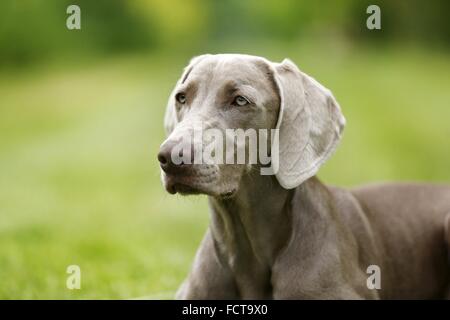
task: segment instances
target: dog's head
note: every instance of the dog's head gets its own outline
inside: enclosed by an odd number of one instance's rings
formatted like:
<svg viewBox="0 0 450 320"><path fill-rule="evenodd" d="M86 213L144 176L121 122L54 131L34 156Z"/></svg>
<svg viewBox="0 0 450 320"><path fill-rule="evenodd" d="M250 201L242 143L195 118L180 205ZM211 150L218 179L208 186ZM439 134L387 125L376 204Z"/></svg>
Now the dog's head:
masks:
<svg viewBox="0 0 450 320"><path fill-rule="evenodd" d="M330 92L313 79L299 70L291 61L286 59L281 63L273 63L261 57L232 54L205 55L194 58L186 68L170 96L165 117L165 127L168 137L161 146L158 156L161 165L163 182L168 192L185 194L202 193L214 196L230 196L237 190L242 176L250 171L268 163L260 161L265 152L270 158L269 166L281 185L287 189L294 188L315 174L333 151L340 140L345 121L338 104ZM243 151L244 162L240 161L239 151ZM239 142L239 133L244 133L244 139ZM256 142L250 146L248 142L256 137ZM207 162L204 155L209 155Z"/></svg>

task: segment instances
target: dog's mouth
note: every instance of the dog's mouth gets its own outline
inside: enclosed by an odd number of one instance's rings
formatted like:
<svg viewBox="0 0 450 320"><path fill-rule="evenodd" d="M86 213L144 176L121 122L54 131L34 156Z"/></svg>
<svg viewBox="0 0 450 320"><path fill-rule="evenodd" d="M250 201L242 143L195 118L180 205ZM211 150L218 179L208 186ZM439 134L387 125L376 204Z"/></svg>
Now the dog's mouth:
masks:
<svg viewBox="0 0 450 320"><path fill-rule="evenodd" d="M167 190L170 194L174 194L178 193L182 195L192 195L204 193L199 189L190 185L179 183L173 183L175 184L167 185Z"/></svg>
<svg viewBox="0 0 450 320"><path fill-rule="evenodd" d="M216 180L212 177L183 176L179 176L175 175L165 174L163 179L166 191L171 194L190 195L194 195L203 194L215 197L219 197L225 199L232 198L236 192L235 188L224 191L222 190L220 191L215 188L212 183Z"/></svg>
<svg viewBox="0 0 450 320"><path fill-rule="evenodd" d="M198 178L189 176L181 176L166 174L164 179L165 183L165 187L168 193L173 194L189 195L202 194L209 194L208 190L203 186L201 182L197 182Z"/></svg>

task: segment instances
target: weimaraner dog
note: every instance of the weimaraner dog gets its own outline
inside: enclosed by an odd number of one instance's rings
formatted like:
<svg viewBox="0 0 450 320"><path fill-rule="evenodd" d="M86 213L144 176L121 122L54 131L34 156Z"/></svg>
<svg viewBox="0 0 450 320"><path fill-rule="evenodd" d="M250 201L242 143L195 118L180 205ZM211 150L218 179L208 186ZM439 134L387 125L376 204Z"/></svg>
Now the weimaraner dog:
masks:
<svg viewBox="0 0 450 320"><path fill-rule="evenodd" d="M372 185L349 190L324 185L315 176L319 168L329 157L339 143L346 122L332 93L300 70L289 59L276 64L260 57L233 54L196 56L187 66L170 97L165 118L165 128L168 135L158 153L164 186L170 194L208 194L211 212L210 225L195 257L192 270L176 294L178 299L424 299L449 297L450 273L449 249L450 237L450 186L406 183ZM271 174L261 174L262 164L200 163L173 160L174 148L200 124L203 128L226 129L278 129L278 169ZM194 150L205 144L204 139L187 146Z"/></svg>

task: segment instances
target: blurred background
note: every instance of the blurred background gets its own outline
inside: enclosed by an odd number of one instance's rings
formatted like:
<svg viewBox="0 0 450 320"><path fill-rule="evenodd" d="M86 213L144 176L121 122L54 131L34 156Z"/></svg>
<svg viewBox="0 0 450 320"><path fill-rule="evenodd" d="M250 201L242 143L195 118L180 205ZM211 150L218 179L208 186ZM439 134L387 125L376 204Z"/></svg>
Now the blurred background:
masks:
<svg viewBox="0 0 450 320"><path fill-rule="evenodd" d="M381 1L349 0L335 1L261 0L186 1L168 0L1 0L0 8L0 299L171 298L188 271L194 255L208 223L208 211L205 197L179 197L166 194L160 182L156 154L164 136L162 121L167 98L182 70L192 56L205 53L243 53L259 55L275 61L289 57L304 71L332 90L342 107L348 122L342 145L318 175L324 182L348 187L374 181L411 180L450 183L450 24L449 20L450 2L446 0L425 1L415 0ZM81 290L67 290L66 285L66 268L73 263L81 267ZM366 8L371 3L381 7L381 30L368 30ZM81 7L81 30L68 30L66 9L72 3Z"/></svg>

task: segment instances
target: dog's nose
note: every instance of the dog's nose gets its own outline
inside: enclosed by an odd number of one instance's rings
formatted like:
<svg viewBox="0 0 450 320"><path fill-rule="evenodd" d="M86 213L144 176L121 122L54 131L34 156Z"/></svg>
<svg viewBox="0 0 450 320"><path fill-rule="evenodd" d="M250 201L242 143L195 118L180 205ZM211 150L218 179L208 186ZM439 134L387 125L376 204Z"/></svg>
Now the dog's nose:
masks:
<svg viewBox="0 0 450 320"><path fill-rule="evenodd" d="M170 153L165 150L161 150L158 154L158 160L160 163L161 167L168 165L168 164L170 157Z"/></svg>
<svg viewBox="0 0 450 320"><path fill-rule="evenodd" d="M173 163L171 153L172 155L172 150L175 144L170 142L167 142L162 145L157 157L158 157L158 161L160 162L160 166L163 171L166 172L170 171L170 170L175 164Z"/></svg>
<svg viewBox="0 0 450 320"><path fill-rule="evenodd" d="M187 163L184 163L183 158L183 148L180 148L177 156L179 161L174 162L172 158L172 152L177 143L172 141L168 141L162 145L159 152L157 157L159 162L160 162L160 166L163 171L167 173L179 173L185 167Z"/></svg>

